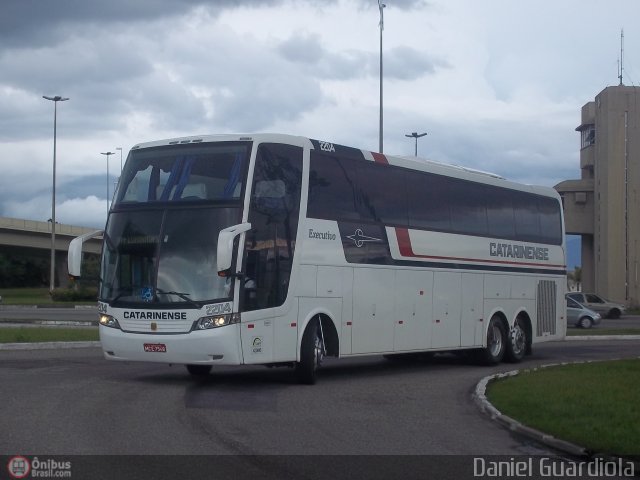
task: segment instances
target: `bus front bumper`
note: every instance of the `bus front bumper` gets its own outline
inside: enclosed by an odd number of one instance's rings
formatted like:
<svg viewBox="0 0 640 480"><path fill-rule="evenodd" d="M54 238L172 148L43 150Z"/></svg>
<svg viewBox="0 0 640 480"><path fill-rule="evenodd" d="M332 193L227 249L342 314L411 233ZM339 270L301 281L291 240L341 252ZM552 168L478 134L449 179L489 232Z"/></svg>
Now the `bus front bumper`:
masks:
<svg viewBox="0 0 640 480"><path fill-rule="evenodd" d="M132 333L125 333L118 329L107 327L100 325L99 330L101 344L105 358L109 360L128 361L138 361L175 364L239 365L243 363L240 347L239 330L238 325L231 325L224 327L181 334L160 335L156 334Z"/></svg>

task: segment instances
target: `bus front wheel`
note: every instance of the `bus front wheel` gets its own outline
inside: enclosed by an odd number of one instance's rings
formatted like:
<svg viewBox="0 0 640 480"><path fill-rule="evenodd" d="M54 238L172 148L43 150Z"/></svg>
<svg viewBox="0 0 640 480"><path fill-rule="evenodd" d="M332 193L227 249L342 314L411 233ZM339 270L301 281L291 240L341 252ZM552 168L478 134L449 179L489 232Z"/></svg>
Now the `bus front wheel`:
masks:
<svg viewBox="0 0 640 480"><path fill-rule="evenodd" d="M507 337L504 325L500 318L497 316L493 316L490 321L487 332L486 347L480 350L480 359L483 364L488 365L494 365L500 363L505 354L507 341Z"/></svg>
<svg viewBox="0 0 640 480"><path fill-rule="evenodd" d="M300 352L300 361L296 363L295 370L297 379L301 383L311 385L316 383L317 371L321 364L324 357L324 353L323 342L321 336L321 330L318 326L319 320L312 320L308 325L303 335Z"/></svg>

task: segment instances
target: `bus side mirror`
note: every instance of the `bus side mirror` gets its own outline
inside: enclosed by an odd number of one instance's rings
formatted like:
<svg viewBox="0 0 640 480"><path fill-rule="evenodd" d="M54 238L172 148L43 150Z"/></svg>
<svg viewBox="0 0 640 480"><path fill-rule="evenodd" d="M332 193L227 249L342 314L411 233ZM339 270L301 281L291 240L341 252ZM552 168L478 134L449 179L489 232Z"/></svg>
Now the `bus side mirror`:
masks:
<svg viewBox="0 0 640 480"><path fill-rule="evenodd" d="M221 230L218 237L217 252L217 267L218 275L223 276L228 276L227 272L231 267L233 255L233 244L236 237L241 234L250 230L251 228L251 223L242 223Z"/></svg>
<svg viewBox="0 0 640 480"><path fill-rule="evenodd" d="M87 240L97 237L103 234L103 229L98 231L92 232L75 238L70 242L68 250L68 271L69 275L75 278L79 278L81 276L82 258L83 243Z"/></svg>

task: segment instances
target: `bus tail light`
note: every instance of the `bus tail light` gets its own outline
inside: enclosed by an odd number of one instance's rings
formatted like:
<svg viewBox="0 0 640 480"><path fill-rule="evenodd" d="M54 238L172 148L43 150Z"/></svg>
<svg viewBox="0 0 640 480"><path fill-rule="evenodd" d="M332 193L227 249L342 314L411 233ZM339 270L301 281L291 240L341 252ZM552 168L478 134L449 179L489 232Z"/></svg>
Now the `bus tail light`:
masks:
<svg viewBox="0 0 640 480"><path fill-rule="evenodd" d="M216 328L236 323L240 323L240 316L239 312L234 314L228 314L211 316L201 317L195 322L193 330L204 330Z"/></svg>

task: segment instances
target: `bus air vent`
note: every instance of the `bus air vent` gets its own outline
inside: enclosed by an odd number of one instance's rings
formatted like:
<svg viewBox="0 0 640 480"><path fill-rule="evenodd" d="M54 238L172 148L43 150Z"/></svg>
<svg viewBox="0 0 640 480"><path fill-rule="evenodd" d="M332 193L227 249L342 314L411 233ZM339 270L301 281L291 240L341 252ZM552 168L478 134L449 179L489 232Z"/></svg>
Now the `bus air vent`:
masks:
<svg viewBox="0 0 640 480"><path fill-rule="evenodd" d="M538 282L537 293L537 336L552 335L556 335L556 309L557 299L556 282L548 280L542 280Z"/></svg>

